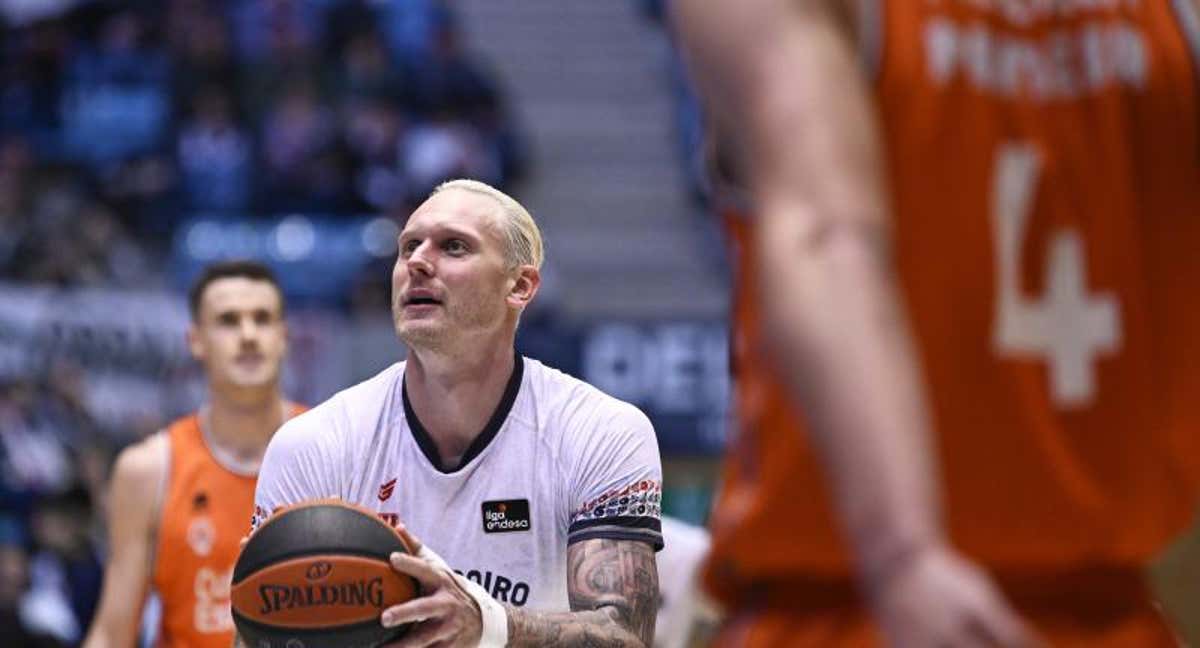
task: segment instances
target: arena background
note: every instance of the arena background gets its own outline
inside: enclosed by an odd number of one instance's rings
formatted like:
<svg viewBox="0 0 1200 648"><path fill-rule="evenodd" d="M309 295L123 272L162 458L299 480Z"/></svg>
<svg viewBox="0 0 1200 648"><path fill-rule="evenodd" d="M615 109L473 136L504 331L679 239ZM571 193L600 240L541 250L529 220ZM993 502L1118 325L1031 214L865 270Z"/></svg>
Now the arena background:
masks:
<svg viewBox="0 0 1200 648"><path fill-rule="evenodd" d="M0 424L0 613L34 600L38 627L51 628L48 645L77 645L94 611L105 550L103 525L105 481L114 452L197 406L203 396L202 378L184 346L186 288L202 264L224 257L257 257L277 269L288 296L292 343L286 381L289 396L313 404L402 357L388 313L389 276L398 228L409 211L442 179L467 176L502 186L529 207L546 233L548 259L543 292L523 321L518 345L527 353L642 407L655 422L666 468L665 512L703 523L728 423L727 270L716 220L707 213L697 159L701 120L655 1L313 0L114 2L0 0ZM1169 601L1186 601L1200 574L1186 541L1156 571ZM1200 637L1199 617L1179 604L1191 636Z"/></svg>

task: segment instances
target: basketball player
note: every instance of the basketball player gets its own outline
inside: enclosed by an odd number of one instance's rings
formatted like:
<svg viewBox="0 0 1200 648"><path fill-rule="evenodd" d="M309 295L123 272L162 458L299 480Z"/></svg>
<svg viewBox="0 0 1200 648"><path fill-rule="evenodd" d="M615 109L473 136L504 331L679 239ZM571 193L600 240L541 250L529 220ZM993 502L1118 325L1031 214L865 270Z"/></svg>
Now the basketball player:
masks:
<svg viewBox="0 0 1200 648"><path fill-rule="evenodd" d="M1194 292L1200 281L1200 21L1195 0L737 0L679 0L679 24L704 92L747 177L753 212L729 217L739 263L736 319L741 433L729 458L713 524L714 548L705 579L732 614L719 639L724 645L776 646L1018 646L1042 639L1055 646L1174 646L1152 603L1141 569L1190 520L1195 509L1200 406L1200 315Z"/></svg>
<svg viewBox="0 0 1200 648"><path fill-rule="evenodd" d="M398 240L399 254L393 273L393 313L398 336L409 347L408 359L341 393L283 427L269 445L256 495L255 528L278 507L330 495L374 510L442 555L426 560L395 554L392 566L419 579L426 595L382 613L384 626L417 623L398 646L525 646L576 645L649 646L653 637L658 591L654 551L662 546L660 526L661 470L655 434L649 421L637 408L513 351L518 318L538 292L543 252L540 231L528 212L511 197L479 181L457 180L440 185L410 216Z"/></svg>
<svg viewBox="0 0 1200 648"><path fill-rule="evenodd" d="M141 610L149 589L156 590L162 604L159 646L228 647L234 638L229 604L230 579L247 519L251 517L256 476L266 445L278 426L301 409L280 394L280 369L288 345L283 298L278 282L267 268L254 262L229 261L207 267L188 295L192 322L187 334L191 354L203 365L208 385L208 402L201 409L120 453L112 477L109 526L110 552L99 609L84 645L90 648L135 646Z"/></svg>

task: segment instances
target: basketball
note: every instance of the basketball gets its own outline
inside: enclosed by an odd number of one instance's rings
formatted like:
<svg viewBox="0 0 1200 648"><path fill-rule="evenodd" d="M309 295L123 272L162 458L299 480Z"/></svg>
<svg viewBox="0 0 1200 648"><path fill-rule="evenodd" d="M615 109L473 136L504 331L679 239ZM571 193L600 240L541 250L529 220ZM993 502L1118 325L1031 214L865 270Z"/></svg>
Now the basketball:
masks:
<svg viewBox="0 0 1200 648"><path fill-rule="evenodd" d="M408 627L384 628L380 622L380 614L389 607L410 600L419 594L419 585L413 578L393 571L388 558L392 552L412 553L397 531L369 511L334 500L320 500L282 509L250 536L235 565L231 591L232 616L240 636L250 648L312 648L380 645L399 637Z"/></svg>

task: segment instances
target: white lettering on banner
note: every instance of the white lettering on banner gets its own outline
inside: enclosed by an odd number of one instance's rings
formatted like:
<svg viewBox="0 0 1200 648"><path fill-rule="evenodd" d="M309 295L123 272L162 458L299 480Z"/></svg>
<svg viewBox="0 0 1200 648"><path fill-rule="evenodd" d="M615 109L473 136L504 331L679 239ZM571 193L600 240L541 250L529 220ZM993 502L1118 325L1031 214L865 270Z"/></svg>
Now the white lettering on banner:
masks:
<svg viewBox="0 0 1200 648"><path fill-rule="evenodd" d="M202 567L197 571L194 587L196 602L194 612L194 626L197 631L203 633L219 633L233 630L234 626L230 608L230 590L233 570L217 571L207 567Z"/></svg>
<svg viewBox="0 0 1200 648"><path fill-rule="evenodd" d="M585 341L583 352L583 379L619 399L649 406L660 414L696 414L725 412L729 395L728 356L728 336L723 326L691 322L662 324L641 327L629 324L609 324L594 328Z"/></svg>
<svg viewBox="0 0 1200 648"><path fill-rule="evenodd" d="M927 72L936 85L948 85L960 77L976 89L1003 97L1026 97L1041 101L1073 99L1118 85L1139 89L1145 87L1149 74L1148 51L1144 35L1137 26L1125 22L1087 23L1076 29L1056 31L1043 38L1022 37L995 31L982 22L963 25L939 16L926 23L924 36Z"/></svg>

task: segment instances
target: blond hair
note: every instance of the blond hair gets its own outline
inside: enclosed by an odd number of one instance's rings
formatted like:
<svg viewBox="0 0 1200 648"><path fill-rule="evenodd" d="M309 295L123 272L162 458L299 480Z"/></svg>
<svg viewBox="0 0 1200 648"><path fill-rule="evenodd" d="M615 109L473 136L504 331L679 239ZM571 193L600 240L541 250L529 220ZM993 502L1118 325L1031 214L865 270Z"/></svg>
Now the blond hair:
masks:
<svg viewBox="0 0 1200 648"><path fill-rule="evenodd" d="M455 179L441 183L431 192L430 197L446 190L459 189L491 197L501 206L501 229L506 242L505 257L510 266L531 265L540 270L544 259L543 242L540 230L529 211L509 195L483 182L469 179Z"/></svg>

